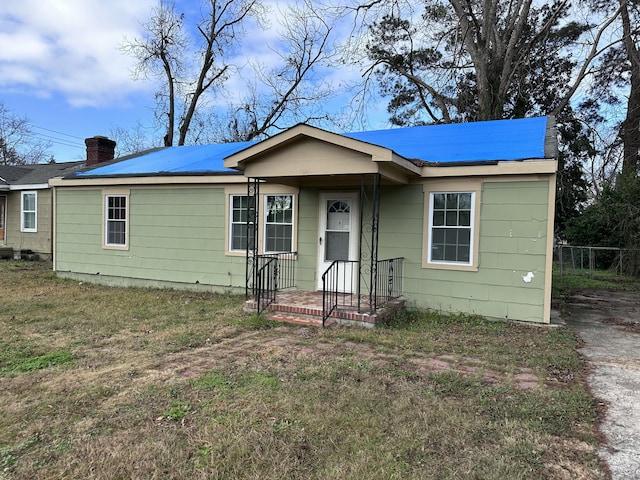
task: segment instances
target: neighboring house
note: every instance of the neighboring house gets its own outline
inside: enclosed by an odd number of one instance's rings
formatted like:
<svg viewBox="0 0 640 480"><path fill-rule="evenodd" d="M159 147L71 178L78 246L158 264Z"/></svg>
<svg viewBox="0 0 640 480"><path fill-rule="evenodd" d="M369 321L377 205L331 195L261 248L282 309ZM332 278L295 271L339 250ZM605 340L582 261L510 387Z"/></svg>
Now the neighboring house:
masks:
<svg viewBox="0 0 640 480"><path fill-rule="evenodd" d="M51 178L66 175L83 166L85 162L67 162L63 163L37 164L13 166L0 166L0 252L3 257L9 257L20 258L25 255L34 256L44 259L51 259L52 253L52 194L48 182Z"/></svg>
<svg viewBox="0 0 640 480"><path fill-rule="evenodd" d="M54 189L55 216L54 267L59 276L114 285L146 285L215 290L246 291L267 297L278 288L294 286L301 291L325 290L325 300L351 293L366 303L365 313L375 313L378 298L392 298L402 293L409 305L446 311L472 313L488 317L537 322L550 322L552 252L557 143L553 117L416 127L345 134L338 134L300 124L261 142L163 148L116 160L49 182ZM277 264L279 268L264 276L266 268ZM268 282L272 275L277 276L277 288ZM285 266L291 275L284 279Z"/></svg>

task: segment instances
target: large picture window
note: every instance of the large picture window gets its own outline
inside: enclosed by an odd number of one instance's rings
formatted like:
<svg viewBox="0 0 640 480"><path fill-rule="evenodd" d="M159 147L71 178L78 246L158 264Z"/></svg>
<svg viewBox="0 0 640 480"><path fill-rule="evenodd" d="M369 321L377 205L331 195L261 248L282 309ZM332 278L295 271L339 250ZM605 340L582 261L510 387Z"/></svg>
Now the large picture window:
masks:
<svg viewBox="0 0 640 480"><path fill-rule="evenodd" d="M127 243L128 202L128 197L125 195L106 195L105 200L105 246L126 247Z"/></svg>
<svg viewBox="0 0 640 480"><path fill-rule="evenodd" d="M21 192L21 232L37 232L37 192L34 191L30 192Z"/></svg>
<svg viewBox="0 0 640 480"><path fill-rule="evenodd" d="M270 253L291 252L293 241L293 195L267 195L265 205L265 222L264 245L264 251Z"/></svg>
<svg viewBox="0 0 640 480"><path fill-rule="evenodd" d="M475 192L444 192L440 193L432 192L430 200L429 225L429 237L428 254L430 263L442 263L468 265L472 265L473 259Z"/></svg>

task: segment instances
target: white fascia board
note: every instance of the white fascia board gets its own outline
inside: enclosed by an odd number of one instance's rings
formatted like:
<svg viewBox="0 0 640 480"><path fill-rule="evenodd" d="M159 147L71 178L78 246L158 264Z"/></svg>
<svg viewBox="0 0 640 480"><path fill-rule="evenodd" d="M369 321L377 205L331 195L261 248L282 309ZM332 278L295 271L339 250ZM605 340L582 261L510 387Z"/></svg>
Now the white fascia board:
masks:
<svg viewBox="0 0 640 480"><path fill-rule="evenodd" d="M43 183L45 184L35 184L15 185L11 185L9 186L9 190L14 191L29 190L33 190L48 189L49 187L48 183Z"/></svg>

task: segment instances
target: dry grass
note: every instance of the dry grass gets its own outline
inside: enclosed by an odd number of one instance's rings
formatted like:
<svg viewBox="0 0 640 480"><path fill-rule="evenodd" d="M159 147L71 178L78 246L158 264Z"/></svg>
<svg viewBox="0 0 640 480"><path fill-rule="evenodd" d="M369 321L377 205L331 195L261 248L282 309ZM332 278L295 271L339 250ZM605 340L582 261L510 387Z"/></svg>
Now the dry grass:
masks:
<svg viewBox="0 0 640 480"><path fill-rule="evenodd" d="M4 262L0 264L0 389L0 478L183 479L245 478L250 479L393 479L451 479L606 478L596 458L595 409L584 382L574 337L567 331L421 313L406 315L389 328L373 330L350 328L317 329L268 323L243 313L241 297L165 290L108 288L59 280L41 264Z"/></svg>

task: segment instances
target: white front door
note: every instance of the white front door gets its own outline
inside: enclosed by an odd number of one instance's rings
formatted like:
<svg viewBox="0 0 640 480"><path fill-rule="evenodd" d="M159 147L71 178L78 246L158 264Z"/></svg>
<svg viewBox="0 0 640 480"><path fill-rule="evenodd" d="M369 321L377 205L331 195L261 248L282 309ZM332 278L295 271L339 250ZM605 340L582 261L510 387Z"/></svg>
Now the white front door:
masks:
<svg viewBox="0 0 640 480"><path fill-rule="evenodd" d="M357 260L359 235L358 193L354 192L336 192L334 193L320 193L318 253L318 290L323 289L322 276L335 260ZM338 273L338 289L342 292L353 292L353 286L357 276L358 267L356 263L340 263Z"/></svg>

